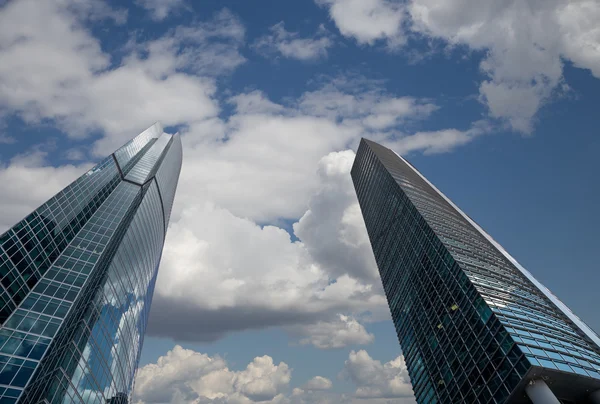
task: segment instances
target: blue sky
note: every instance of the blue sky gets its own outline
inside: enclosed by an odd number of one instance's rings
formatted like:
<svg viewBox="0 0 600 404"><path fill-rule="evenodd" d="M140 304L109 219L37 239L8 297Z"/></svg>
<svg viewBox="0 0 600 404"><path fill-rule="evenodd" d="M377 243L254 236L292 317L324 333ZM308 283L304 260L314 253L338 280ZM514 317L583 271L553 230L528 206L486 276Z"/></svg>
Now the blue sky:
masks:
<svg viewBox="0 0 600 404"><path fill-rule="evenodd" d="M136 403L413 403L411 389L348 173L361 135L399 151L594 329L600 330L597 306L598 265L596 260L600 169L597 108L600 102L599 4L593 0L496 3L491 0L363 0L241 1L137 0L132 2L73 0L22 0L0 5L0 230L10 226L96 162L157 120L170 132L180 131L184 145L184 161L136 385Z"/></svg>

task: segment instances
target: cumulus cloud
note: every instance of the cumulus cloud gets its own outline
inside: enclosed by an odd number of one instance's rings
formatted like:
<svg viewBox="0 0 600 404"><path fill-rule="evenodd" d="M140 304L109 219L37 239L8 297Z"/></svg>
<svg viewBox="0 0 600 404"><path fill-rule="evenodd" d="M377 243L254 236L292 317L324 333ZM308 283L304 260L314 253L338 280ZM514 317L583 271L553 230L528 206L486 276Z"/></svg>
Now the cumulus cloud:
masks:
<svg viewBox="0 0 600 404"><path fill-rule="evenodd" d="M163 20L171 14L185 7L185 0L135 0L135 3L139 6L147 10L150 14L153 19L158 21Z"/></svg>
<svg viewBox="0 0 600 404"><path fill-rule="evenodd" d="M385 40L390 48L397 48L406 42L403 26L405 15L402 4L393 0L316 0L317 3L328 8L330 16L342 35L353 38L360 44L373 44L379 40Z"/></svg>
<svg viewBox="0 0 600 404"><path fill-rule="evenodd" d="M387 308L349 174L354 155L352 151L328 153L357 143L362 130L361 119L369 116L369 107L360 95L346 92L338 92L352 111L361 111L355 119L350 111L335 117L310 115L302 105L309 97L285 105L274 103L260 93L255 92L231 97L237 111L228 121L215 118L191 124L184 131L185 157L153 305L149 327L149 334L188 340L213 340L231 331L274 326L299 326L323 330L320 337L306 341L324 347L327 333L337 333L334 346L356 343L367 343L373 338L356 319L365 312L387 313ZM284 229L263 224L283 218L301 218L293 227L299 241L293 241ZM407 104L414 115L426 116L435 106L414 99ZM384 93L371 92L372 109L377 110L379 103L392 103L396 98ZM410 119L410 112L404 112L402 119ZM304 335L299 327L296 334L302 339Z"/></svg>
<svg viewBox="0 0 600 404"><path fill-rule="evenodd" d="M331 388L332 384L331 380L321 376L315 376L307 382L304 386L305 389L310 390L327 390Z"/></svg>
<svg viewBox="0 0 600 404"><path fill-rule="evenodd" d="M385 93L380 83L360 78L352 78L340 77L327 83L316 91L308 91L301 96L297 107L305 114L339 120L350 119L352 123L362 126L368 131L380 131L392 128L408 121L423 119L428 117L440 107L427 100L414 98L409 96L395 97Z"/></svg>
<svg viewBox="0 0 600 404"><path fill-rule="evenodd" d="M315 193L308 202L308 209L297 223L293 224L294 232L303 242L311 256L322 266L326 267L331 275L336 276L347 274L367 282L378 282L379 276L364 223L349 173L355 157L354 152L350 151L332 153L321 159L317 171L320 181L320 185Z"/></svg>
<svg viewBox="0 0 600 404"><path fill-rule="evenodd" d="M265 224L277 218L297 219L305 210L308 199L318 185L315 170L320 159L332 150L343 150L359 138L360 128L336 123L330 120L303 115L263 111L251 112L241 111L223 124L227 142L208 141L193 128L183 138L187 151L181 178L180 206L185 206L203 195L209 195L214 202L241 217L247 217ZM214 136L215 132L208 132L208 136Z"/></svg>
<svg viewBox="0 0 600 404"><path fill-rule="evenodd" d="M0 133L0 144L12 144L16 143L16 139L4 133Z"/></svg>
<svg viewBox="0 0 600 404"><path fill-rule="evenodd" d="M290 328L292 334L302 335L300 342L301 345L311 344L316 347L322 349L341 348L350 345L365 345L373 342L375 338L373 334L367 332L364 326L358 322L355 318L339 314L335 320L328 322L319 322L305 326L295 326Z"/></svg>
<svg viewBox="0 0 600 404"><path fill-rule="evenodd" d="M125 24L128 18L128 10L122 8L118 8L106 2L102 1L74 0L56 0L54 3L61 8L66 9L79 20L93 23L107 20L119 25Z"/></svg>
<svg viewBox="0 0 600 404"><path fill-rule="evenodd" d="M468 130L446 129L436 131L418 132L393 139L383 139L381 143L395 151L401 154L405 154L415 150L420 150L426 155L442 153L451 151L455 148L473 141L478 136L490 133L492 129L488 121L481 121L473 122Z"/></svg>
<svg viewBox="0 0 600 404"><path fill-rule="evenodd" d="M139 369L136 376L135 388L133 401L142 404L173 402L173 398L182 403L227 403L280 402L283 390L287 388L291 379L291 370L284 361L276 365L270 356L256 357L244 370L236 371L229 369L225 360L217 356L213 357L177 346L158 359L157 363L144 366Z"/></svg>
<svg viewBox="0 0 600 404"><path fill-rule="evenodd" d="M485 53L479 67L486 78L479 85L479 99L487 106L490 116L505 122L512 130L526 134L533 132L537 111L546 104L569 89L563 77L563 61L568 60L578 67L590 70L595 77L600 77L600 30L595 22L600 18L600 4L593 0L560 0L525 2L504 2L500 4L492 0L454 0L441 2L436 0L412 0L405 2L381 0L314 0L317 4L327 7L331 18L343 35L356 39L358 43L373 45L379 40L386 40L390 48L406 42L406 38L412 36L441 39L451 47L462 46Z"/></svg>
<svg viewBox="0 0 600 404"><path fill-rule="evenodd" d="M387 93L373 84L364 85L353 80L335 80L314 91L304 93L299 99L281 103L274 102L259 90L235 95L228 100L235 108L235 113L226 120L217 119L190 124L183 136L186 152L178 196L187 205L203 195L209 195L216 204L229 210L237 216L249 218L265 224L280 218L297 219L305 212L308 200L318 187L315 169L320 159L330 152L357 146L360 136L377 136L379 140L403 135L396 131L401 127L426 118L439 107L430 102L410 97L397 97ZM244 198L238 196L243 192Z"/></svg>
<svg viewBox="0 0 600 404"><path fill-rule="evenodd" d="M384 364L371 358L366 351L351 352L339 376L347 378L357 389L354 395L332 392L333 383L326 377L316 376L307 381L303 386L288 390L292 379L292 369L284 362L276 364L270 356L257 357L242 370L232 370L222 357L213 356L176 346L155 362L142 367L138 370L132 402L139 404L164 403L197 404L249 404L257 402L287 404L388 404L391 398L394 403L413 404L414 400L402 356Z"/></svg>
<svg viewBox="0 0 600 404"><path fill-rule="evenodd" d="M283 21L270 28L271 34L260 37L256 40L253 46L257 51L267 56L279 54L286 58L305 60L313 60L326 57L328 48L332 47L334 43L328 31L321 25L314 36L310 38L302 38L299 33L287 31Z"/></svg>
<svg viewBox="0 0 600 404"><path fill-rule="evenodd" d="M64 157L68 160L75 161L81 161L85 159L86 157L86 151L81 148L74 147L74 148L67 149L64 153Z"/></svg>
<svg viewBox="0 0 600 404"><path fill-rule="evenodd" d="M52 120L71 137L85 137L91 132L101 130L106 135L96 144L95 152L102 155L109 152L156 120L161 120L165 126L196 122L215 116L219 110L218 104L212 97L216 90L214 79L189 73L188 69L199 72L216 69L215 60L223 64L225 70L233 68L243 61L236 49L243 38L243 27L226 11L217 14L212 21L181 27L161 39L134 46L121 65L111 68L111 57L102 51L99 41L83 25L83 17L72 9L70 2L38 1L27 0L6 4L0 15L0 110L15 112L28 123L37 123L44 119ZM204 60L211 60L212 66L206 66Z"/></svg>
<svg viewBox="0 0 600 404"><path fill-rule="evenodd" d="M216 204L229 210L237 216L249 218L265 224L280 218L296 219L304 213L310 196L318 187L315 169L320 158L332 151L356 147L361 135L383 140L405 136L399 129L430 116L438 107L431 102L410 97L397 97L387 93L378 86L357 84L355 80L335 80L318 89L304 93L299 99L281 103L274 102L259 90L235 95L228 100L235 108L235 113L226 120L216 119L189 124L183 138L187 152L180 184L179 198L187 204L197 200L199 195L209 195ZM410 151L419 150L422 144L416 144ZM242 191L245 198L238 198Z"/></svg>
<svg viewBox="0 0 600 404"><path fill-rule="evenodd" d="M272 226L260 226L250 220L241 218L209 202L201 203L197 201L194 207L184 208L179 219L171 225L164 252L161 270L157 284L149 328L151 334L191 339L212 339L225 332L250 328L280 325L309 324L333 318L338 312L376 310L386 306L381 287L374 287L371 281L362 280L343 271L333 271L326 265L315 260L302 241L293 241L285 230ZM340 171L350 175L346 152L331 155L324 159L330 165L340 164L342 168L329 168L331 176ZM334 249L350 250L340 234L337 243L331 242L329 254L340 256ZM181 315L173 316L173 310L177 310ZM325 210L318 215L328 215ZM343 192L339 197L348 198ZM365 271L357 268L358 274ZM361 335L360 331L350 335ZM326 197L336 198L335 194Z"/></svg>
<svg viewBox="0 0 600 404"><path fill-rule="evenodd" d="M131 53L125 60L125 64L132 65L142 64L154 77L161 78L176 72L192 73L196 76L212 76L228 74L245 62L245 58L241 55L240 50L244 43L245 37L245 27L236 15L227 9L223 9L213 15L210 19L203 21L195 21L191 24L177 26L156 39L139 41L135 36L127 46Z"/></svg>
<svg viewBox="0 0 600 404"><path fill-rule="evenodd" d="M190 134L183 135L187 147L173 217L166 243L149 325L149 334L192 340L212 340L228 332L259 327L301 325L289 331L302 339L311 326L322 330L319 337L306 342L325 347L327 337L337 333L333 346L370 342L373 338L355 318L344 317L341 321L339 314L388 311L375 264L349 174L354 157L353 151L333 152L319 160L317 156L331 147L324 138L335 141L335 133L304 131L303 141L296 142L295 131L302 132L301 122L309 119L282 115L271 118L269 114L258 115L262 105L268 111L281 110L254 93L251 102L242 102L241 110L250 110L254 123L245 134L229 134L229 140L217 148L211 143L195 143ZM293 241L285 230L274 226L258 225L256 221L268 222L278 217L261 216L275 213L279 207L290 209L295 205L305 214L292 228L299 240ZM337 130L333 124L325 125L326 120L321 120L324 129ZM313 158L317 161L314 166L302 165ZM279 123L271 129L272 121Z"/></svg>
<svg viewBox="0 0 600 404"><path fill-rule="evenodd" d="M372 359L368 353L364 350L358 351L351 351L348 358L345 362L343 371L340 374L341 377L350 379L357 388L355 394L357 398L367 399L376 398L405 398L407 403L414 403L414 398L410 381L403 356L399 356L395 359L384 364L379 361Z"/></svg>
<svg viewBox="0 0 600 404"><path fill-rule="evenodd" d="M516 131L530 133L533 129L536 112L564 85L563 68L563 59L571 60L578 67L589 69L596 77L600 77L600 50L596 45L600 40L600 29L592 22L600 18L600 4L595 1L574 1L559 0L527 2L505 2L500 4L491 0L466 2L461 0L440 2L433 0L412 0L408 6L413 22L413 29L422 34L443 39L452 45L466 45L472 49L487 51L486 55L481 63L481 69L488 76L480 85L480 98L488 107L491 116L503 119Z"/></svg>
<svg viewBox="0 0 600 404"><path fill-rule="evenodd" d="M27 123L52 122L72 137L84 137L91 132L103 134L91 152L106 155L157 119L167 126L180 126L185 149L184 162L155 296L149 330L150 334L189 340L212 340L232 331L273 326L319 327L325 333L336 333L336 345L367 342L370 337L361 324L365 313L388 311L349 176L353 151L342 151L356 147L361 135L392 142L408 137L409 127L430 116L438 107L432 101L388 93L382 84L358 78L338 78L319 84L296 99L273 101L259 90L227 95L224 100L234 109L229 116L221 116L217 75L230 72L245 61L238 51L245 41L245 26L227 9L207 19L167 31L162 37L143 40L133 35L118 65L102 49L100 42L83 23L92 19L108 24L120 23L107 5L84 8L78 0L56 2L23 0L5 5L0 16L0 112L16 114ZM24 192L22 187L7 188L3 198L6 226L13 223L77 175L78 166L50 168L38 152L5 164L2 174L32 178L18 183L40 192ZM466 143L461 136L443 136L443 147L426 140L439 135L420 132L418 141L409 142L402 151L450 149L453 144ZM283 229L268 223L294 223L295 240ZM47 181L41 186L34 185L34 180ZM324 346L317 338L309 343Z"/></svg>

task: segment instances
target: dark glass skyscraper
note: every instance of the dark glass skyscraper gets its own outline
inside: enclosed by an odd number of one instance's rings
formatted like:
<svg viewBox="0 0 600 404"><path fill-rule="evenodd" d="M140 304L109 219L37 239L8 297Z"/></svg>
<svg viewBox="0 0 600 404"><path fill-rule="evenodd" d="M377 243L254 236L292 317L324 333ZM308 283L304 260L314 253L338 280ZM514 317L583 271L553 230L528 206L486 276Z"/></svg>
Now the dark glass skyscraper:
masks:
<svg viewBox="0 0 600 404"><path fill-rule="evenodd" d="M352 177L397 333L406 361L417 402L422 403L600 403L600 338L486 233L405 160L391 150L373 142L362 139L352 170Z"/></svg>
<svg viewBox="0 0 600 404"><path fill-rule="evenodd" d="M6 232L0 238L0 403L128 403L140 354L165 236L182 161L182 148L179 136L164 134L160 124L155 124L99 163Z"/></svg>

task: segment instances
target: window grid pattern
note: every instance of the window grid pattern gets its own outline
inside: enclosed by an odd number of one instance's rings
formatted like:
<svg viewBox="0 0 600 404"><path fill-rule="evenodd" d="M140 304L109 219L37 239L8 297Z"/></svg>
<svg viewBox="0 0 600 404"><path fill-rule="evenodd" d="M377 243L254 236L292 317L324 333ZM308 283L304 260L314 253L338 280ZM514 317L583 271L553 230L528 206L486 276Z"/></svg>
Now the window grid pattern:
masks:
<svg viewBox="0 0 600 404"><path fill-rule="evenodd" d="M566 371L600 379L600 356L589 342L569 323L567 318L519 271L458 213L412 170L397 170L390 166L389 172L411 200L484 299L492 311L512 335L531 364L551 369Z"/></svg>
<svg viewBox="0 0 600 404"><path fill-rule="evenodd" d="M126 402L130 396L140 354L167 226L165 208L172 205L181 163L181 145L178 135L175 149L170 135L166 135L155 148L163 129L156 124L92 169L0 238L0 274L3 279L16 267L21 271L24 267L12 244L19 242L16 249L35 265L40 259L44 267L34 267L36 279L24 278L17 289L0 287L0 313L5 313L5 323L0 329L0 403L89 403ZM134 169L145 176L144 183L136 184L123 178ZM43 252L38 252L22 234L30 234L41 246ZM156 174L160 169L165 196L161 195ZM16 301L10 293L20 288L19 297Z"/></svg>
<svg viewBox="0 0 600 404"><path fill-rule="evenodd" d="M89 309L98 293L105 275L106 270L119 245L135 211L141 200L142 194L138 186L126 183L128 188L135 194L124 216L118 224L102 258L94 269L79 298L61 329L60 333L43 362L39 373L35 377L33 381L26 389L20 403L68 403L72 402L83 403L92 402L91 397L101 380L95 378L87 380L88 384L82 395L78 394L69 383L70 380L76 381L98 367L90 363L90 352L84 349L85 343L107 345L107 336L99 335L90 343L89 325L94 315L93 311ZM99 376L106 380L107 375L103 373ZM96 358L101 362L106 358Z"/></svg>
<svg viewBox="0 0 600 404"><path fill-rule="evenodd" d="M126 180L142 185L150 178L153 176L161 158L168 148L172 138L169 134L162 134L132 168L125 177Z"/></svg>
<svg viewBox="0 0 600 404"><path fill-rule="evenodd" d="M0 324L2 324L40 280L50 266L118 184L120 180L117 168L112 158L107 158L69 185L0 237Z"/></svg>
<svg viewBox="0 0 600 404"><path fill-rule="evenodd" d="M43 396L49 403L58 397L68 402L103 403L120 394L131 395L131 382L135 375L141 349L164 238L161 207L156 184L152 182L149 187L111 263L103 277L91 304L87 308L83 321L78 324L75 332L77 336L61 361L71 364L64 367L62 373L55 373L53 379L44 381L57 387L55 391L50 391ZM38 395L36 403L43 397Z"/></svg>
<svg viewBox="0 0 600 404"><path fill-rule="evenodd" d="M163 132L162 126L158 123L157 123L144 131L117 150L114 154L116 160L123 173L128 173L126 168L130 168L136 163L134 162L130 161L136 157L138 158L145 153L143 153L143 149L147 148L149 144L151 145Z"/></svg>
<svg viewBox="0 0 600 404"><path fill-rule="evenodd" d="M173 203L177 185L182 162L182 146L180 136L176 133L173 137L172 143L164 158L163 162L157 171L155 178L158 184L160 193L162 198L164 214L164 223L169 223Z"/></svg>
<svg viewBox="0 0 600 404"><path fill-rule="evenodd" d="M504 329L453 258L406 195L387 172L375 154L369 148L361 147L358 152L352 174L355 186L394 322L405 357L416 398L419 403L447 403L452 402L491 403L502 403L531 367L519 348Z"/></svg>
<svg viewBox="0 0 600 404"><path fill-rule="evenodd" d="M79 233L52 266L45 277L39 282L23 303L8 319L0 331L0 360L4 358L33 359L34 366L21 369L27 377L17 375L9 382L10 373L0 372L0 383L18 388L24 388L30 377L47 350L51 340L55 335L107 246L118 224L122 220L131 202L139 192L139 187L126 183L121 183ZM11 403L8 399L0 397L3 403ZM38 338L36 342L32 342L33 338Z"/></svg>
<svg viewBox="0 0 600 404"><path fill-rule="evenodd" d="M352 172L353 179L370 238L418 402L503 402L532 365L599 379L600 359L594 346L549 300L458 212L411 168L391 151L375 143L362 140ZM460 360L460 368L454 362L457 355ZM467 354L460 351L461 346L467 347ZM480 325L477 318L486 324L483 330ZM450 349L454 340L461 342ZM468 328L460 314L467 318Z"/></svg>
<svg viewBox="0 0 600 404"><path fill-rule="evenodd" d="M123 177L127 176L127 174L134 168L137 163L154 144L157 139L153 138L145 145L137 155L132 158L123 166L119 165Z"/></svg>

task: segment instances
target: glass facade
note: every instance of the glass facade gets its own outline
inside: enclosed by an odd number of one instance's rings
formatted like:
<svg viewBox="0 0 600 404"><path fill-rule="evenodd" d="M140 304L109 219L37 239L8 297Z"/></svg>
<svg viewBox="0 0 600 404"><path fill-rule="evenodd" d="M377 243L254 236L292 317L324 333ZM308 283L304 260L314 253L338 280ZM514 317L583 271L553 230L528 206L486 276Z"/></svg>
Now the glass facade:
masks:
<svg viewBox="0 0 600 404"><path fill-rule="evenodd" d="M600 389L600 348L598 336L512 258L509 254L405 160L392 151L376 143L362 139L352 170L352 177L395 326L405 356L417 403L529 403L524 390L530 380L541 378L550 384L555 394L566 403L586 402L588 393Z"/></svg>
<svg viewBox="0 0 600 404"><path fill-rule="evenodd" d="M141 349L169 217L182 161L180 136L164 134L159 124L155 124L86 173L0 237L0 305L0 404L23 403L126 403L129 399ZM167 173L159 182L157 172Z"/></svg>

